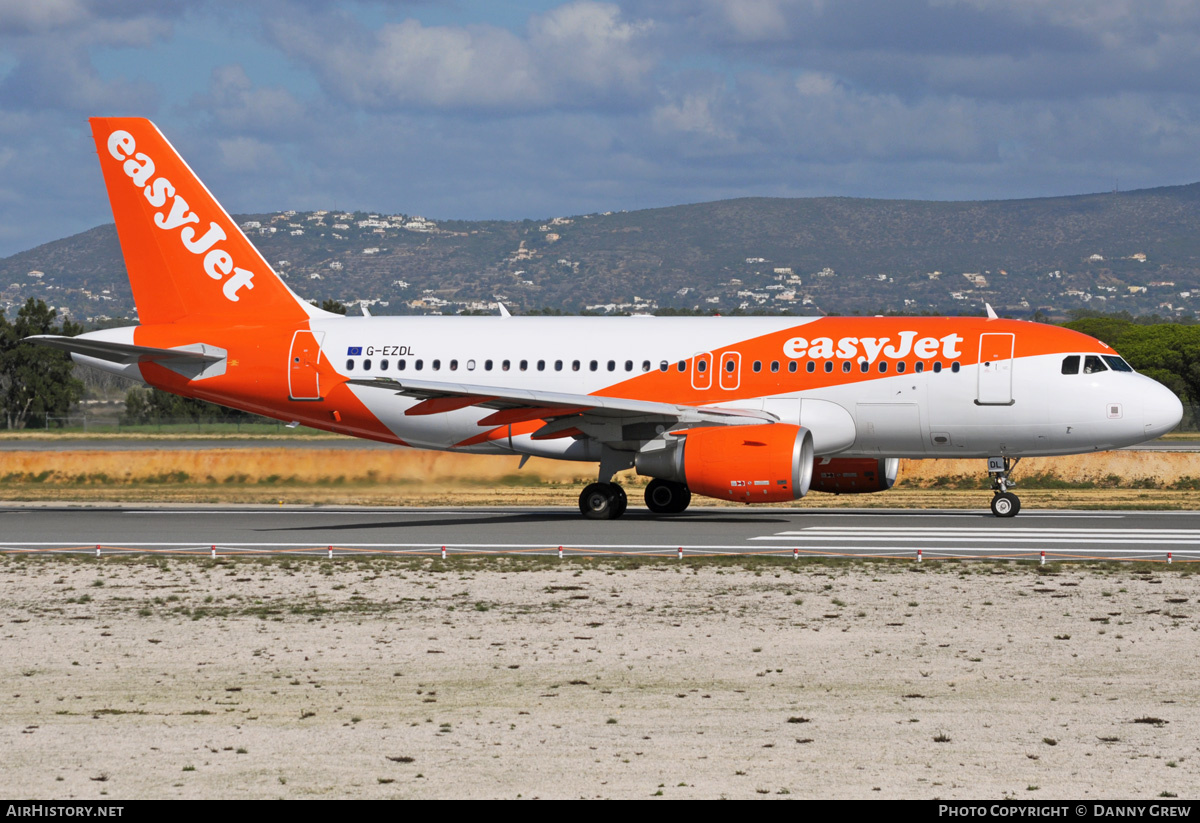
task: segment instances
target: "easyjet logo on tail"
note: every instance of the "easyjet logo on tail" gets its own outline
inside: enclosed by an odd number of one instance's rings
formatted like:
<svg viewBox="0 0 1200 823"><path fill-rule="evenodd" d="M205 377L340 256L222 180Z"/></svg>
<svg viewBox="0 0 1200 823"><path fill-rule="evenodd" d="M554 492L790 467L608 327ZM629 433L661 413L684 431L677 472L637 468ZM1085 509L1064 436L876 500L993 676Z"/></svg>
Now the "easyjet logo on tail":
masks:
<svg viewBox="0 0 1200 823"><path fill-rule="evenodd" d="M193 255L203 256L203 269L210 278L223 282L222 293L229 301L238 302L240 289L253 290L253 272L236 266L231 254L217 245L228 238L217 222L209 222L207 230L198 238L197 234L201 219L192 210L184 197L177 193L174 184L164 176L155 177L155 161L145 153L136 151L136 143L129 131L115 130L107 139L107 151L116 160L123 163L123 169L134 185L141 189L148 203L156 209L163 209L154 215L154 224L161 230L172 232L178 229L178 237L184 248Z"/></svg>

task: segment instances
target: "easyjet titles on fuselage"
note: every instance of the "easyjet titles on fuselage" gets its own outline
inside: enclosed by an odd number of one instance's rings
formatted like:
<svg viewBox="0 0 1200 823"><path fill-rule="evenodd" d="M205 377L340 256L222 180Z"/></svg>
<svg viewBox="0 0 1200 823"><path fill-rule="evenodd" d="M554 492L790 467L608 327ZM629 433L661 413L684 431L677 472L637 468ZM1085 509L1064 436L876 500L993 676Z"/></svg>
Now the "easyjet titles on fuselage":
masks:
<svg viewBox="0 0 1200 823"><path fill-rule="evenodd" d="M136 152L136 142L128 131L117 130L108 135L107 146L110 155L118 161L124 161L123 170L136 186L142 189L146 200L155 208L162 208L171 197L170 209L155 214L154 223L158 228L169 231L182 227L179 235L184 247L195 256L203 255L203 269L210 278L220 281L226 277L222 289L224 296L233 303L239 300L238 291L243 288L250 290L254 288L252 272L235 266L232 254L214 246L228 237L218 223L210 222L207 231L197 239L195 229L187 224L197 224L201 221L168 178L161 176L154 178L155 166L154 160L144 153Z"/></svg>
<svg viewBox="0 0 1200 823"><path fill-rule="evenodd" d="M907 357L911 354L921 359L932 359L938 357L951 360L962 356L957 346L965 340L962 336L952 333L939 338L930 336L917 339L919 333L915 331L903 331L898 333L899 341L896 345L888 345L892 337L843 337L836 340L829 337L819 337L811 339L797 337L787 340L783 346L784 355L792 359L841 359L872 363L882 354L885 358L899 360Z"/></svg>

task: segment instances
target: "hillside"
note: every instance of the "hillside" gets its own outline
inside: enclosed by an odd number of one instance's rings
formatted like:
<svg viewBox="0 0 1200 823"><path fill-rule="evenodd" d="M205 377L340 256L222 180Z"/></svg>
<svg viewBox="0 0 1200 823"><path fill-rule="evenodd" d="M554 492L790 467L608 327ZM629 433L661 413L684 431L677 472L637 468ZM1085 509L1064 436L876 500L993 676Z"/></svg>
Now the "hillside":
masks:
<svg viewBox="0 0 1200 823"><path fill-rule="evenodd" d="M669 309L709 311L788 311L794 313L978 313L984 301L1013 316L1028 316L1038 309L1056 316L1076 308L1191 317L1200 293L1200 183L1196 184L1137 191L1009 201L943 202L821 198L789 199L749 198L647 210L532 221L431 221L404 215L315 212L237 216L251 238L298 293L309 299L369 303L373 314L488 312L497 296L516 310L627 312ZM85 323L133 316L132 301L114 228L109 224L0 260L0 308L10 309L34 295Z"/></svg>

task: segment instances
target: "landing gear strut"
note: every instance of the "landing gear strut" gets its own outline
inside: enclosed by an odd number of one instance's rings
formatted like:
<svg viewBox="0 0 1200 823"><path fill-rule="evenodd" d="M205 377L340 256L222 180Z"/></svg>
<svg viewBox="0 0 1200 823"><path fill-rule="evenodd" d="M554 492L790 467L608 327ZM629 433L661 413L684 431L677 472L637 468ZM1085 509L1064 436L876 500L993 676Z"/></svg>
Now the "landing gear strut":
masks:
<svg viewBox="0 0 1200 823"><path fill-rule="evenodd" d="M599 520L619 518L626 510L628 503L627 495L620 485L613 483L597 483L589 484L582 492L579 499L579 508L585 518Z"/></svg>
<svg viewBox="0 0 1200 823"><path fill-rule="evenodd" d="M988 458L988 469L992 482L993 498L991 504L991 510L996 517L1015 517L1022 507L1018 496L1007 489L1017 484L1009 479L1010 472L1014 470L1020 458L1004 458Z"/></svg>
<svg viewBox="0 0 1200 823"><path fill-rule="evenodd" d="M675 514L683 512L690 505L691 493L686 486L680 483L658 479L654 479L647 486L644 497L648 509L654 514Z"/></svg>

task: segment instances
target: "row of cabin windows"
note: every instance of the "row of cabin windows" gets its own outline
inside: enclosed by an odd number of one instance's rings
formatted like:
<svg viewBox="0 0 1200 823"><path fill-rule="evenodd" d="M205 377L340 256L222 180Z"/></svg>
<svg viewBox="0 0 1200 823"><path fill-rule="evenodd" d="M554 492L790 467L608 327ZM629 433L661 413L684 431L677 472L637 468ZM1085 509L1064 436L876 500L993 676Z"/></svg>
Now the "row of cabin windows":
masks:
<svg viewBox="0 0 1200 823"><path fill-rule="evenodd" d="M724 368L727 373L733 373L737 367L737 361L730 359L725 362ZM699 359L696 363L696 370L702 374L708 370L708 361ZM895 372L902 375L908 369L905 361L895 363ZM877 370L881 375L889 371L888 361L880 361L877 365ZM853 369L852 361L841 361L841 372L850 373ZM430 369L437 371L441 369L443 360L433 358L430 362ZM834 362L826 359L823 366L823 372L830 373L835 370ZM600 361L592 360L586 365L589 371L600 371ZM483 371L494 371L495 362L490 359L483 361ZM500 363L500 371L511 371L512 361L503 359ZM608 372L618 371L618 361L610 360L605 365ZM687 361L681 360L674 365L680 374L687 371ZM459 369L459 360L453 359L446 363L448 370L455 371ZM858 364L860 373L869 373L871 366L867 361L863 361ZM425 362L422 358L413 361L414 371L424 370ZM364 359L361 365L363 371L371 371L373 367L372 359ZM530 360L519 360L518 371L529 371ZM564 370L565 360L555 360L552 369L557 372ZM780 361L770 361L769 372L778 373L781 366ZM357 362L353 357L346 361L346 371L356 370ZM755 360L752 364L752 372L761 373L764 362ZM407 360L401 359L396 361L396 370L403 371L407 370ZM806 372L811 373L816 372L816 362L809 359L806 363ZM570 363L571 371L580 371L583 367L582 361L575 360ZM672 364L663 359L658 366L661 372L668 372ZM389 371L389 360L383 359L378 362L378 370ZM651 361L645 359L641 364L641 372L648 372L652 369ZM925 363L917 360L913 369L917 373L925 372ZM939 373L943 370L943 365L939 360L932 363L932 372ZM798 371L798 361L788 361L788 372L793 373ZM537 360L536 371L546 371L547 360ZM472 372L477 367L474 359L465 362L465 369ZM634 361L626 360L623 365L626 372L634 371ZM961 367L959 362L955 361L949 365L952 373L958 373ZM1063 374L1076 372L1067 372L1067 361L1073 359L1069 356L1063 365ZM1122 369L1113 366L1115 370L1132 370L1127 365ZM1079 357L1075 356L1075 369L1077 372ZM1095 356L1089 356L1087 361L1098 360ZM1105 370L1102 363L1099 370Z"/></svg>
<svg viewBox="0 0 1200 823"><path fill-rule="evenodd" d="M1082 374L1092 374L1110 370L1121 372L1132 372L1133 370L1123 358L1115 355L1067 355L1063 360L1061 370L1063 375L1072 375L1080 373L1080 366L1082 361Z"/></svg>
<svg viewBox="0 0 1200 823"><path fill-rule="evenodd" d="M445 363L449 371L457 371L460 366L460 360L452 359ZM483 360L483 371L493 371L496 367L496 362L490 359ZM433 359L428 364L433 371L441 370L443 363L442 359ZM413 370L420 371L425 368L425 359L415 359L413 363ZM520 360L517 365L518 370L527 372L530 368L530 360ZM502 360L499 365L500 371L510 371L512 367L512 360ZM547 360L537 360L535 366L537 372L547 371ZM363 371L371 371L373 367L373 360L364 358L361 365ZM575 360L570 363L571 371L579 371L583 369L583 361ZM378 362L378 370L388 372L390 360L384 359ZM607 371L613 372L618 370L618 362L610 359L606 364ZM406 360L400 359L395 362L397 371L405 371L408 365ZM346 361L346 371L356 370L357 362L353 357ZM464 363L466 371L475 371L477 364L473 358ZM553 371L564 371L565 361L557 360L553 362ZM601 367L600 361L593 360L588 363L589 371L598 371ZM635 365L633 360L626 360L623 365L626 372L634 372ZM641 371L648 372L652 369L651 361L646 360L641 362Z"/></svg>

